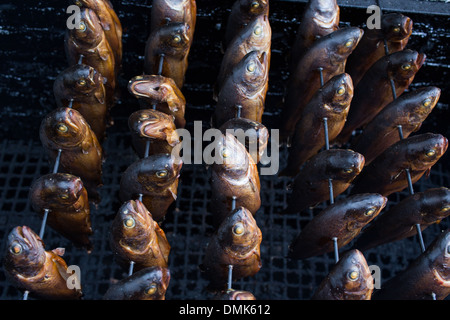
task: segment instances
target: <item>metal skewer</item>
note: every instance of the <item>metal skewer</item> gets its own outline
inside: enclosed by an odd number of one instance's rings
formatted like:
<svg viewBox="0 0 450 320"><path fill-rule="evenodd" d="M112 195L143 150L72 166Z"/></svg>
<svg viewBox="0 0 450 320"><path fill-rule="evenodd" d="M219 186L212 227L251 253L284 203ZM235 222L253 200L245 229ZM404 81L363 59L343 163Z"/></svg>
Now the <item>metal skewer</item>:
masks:
<svg viewBox="0 0 450 320"><path fill-rule="evenodd" d="M338 238L337 237L333 237L332 239L334 246L335 263L337 263L339 260L339 253L337 241Z"/></svg>

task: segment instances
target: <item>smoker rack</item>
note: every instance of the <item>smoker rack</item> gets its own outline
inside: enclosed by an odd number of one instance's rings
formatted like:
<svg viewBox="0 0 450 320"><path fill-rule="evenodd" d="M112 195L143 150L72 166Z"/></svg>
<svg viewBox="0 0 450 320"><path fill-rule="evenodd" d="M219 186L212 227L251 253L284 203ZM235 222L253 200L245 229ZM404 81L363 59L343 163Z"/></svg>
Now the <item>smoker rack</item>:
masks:
<svg viewBox="0 0 450 320"><path fill-rule="evenodd" d="M261 193L263 206L255 216L263 234L261 253L263 268L255 277L234 281L232 287L252 291L258 299L308 299L315 288L326 275L335 262L332 254L316 257L301 261L293 261L286 259L288 245L312 216L327 204L320 205L309 213L309 217L277 214L285 207L289 194L288 185L291 179L261 176ZM207 283L198 269L204 254L206 244L212 231L208 209L210 194L205 187L209 183L207 169L201 165L183 165L177 201L166 217L162 226L172 247L169 262L172 278L166 297L170 299L201 299L211 297L205 290ZM107 234L112 220L121 204L117 197L121 173L137 159L130 147L130 140L125 117L115 117L116 124L110 131L104 145L107 156L103 171L105 183L101 190L102 200L98 208L93 208L91 215L94 232L94 250L89 256L83 250L74 248L70 243L48 227L44 239L48 250L57 247L66 247L65 261L69 264L77 264L81 270L81 281L86 299L99 299L114 279L119 280L126 276L128 272L115 265L109 247ZM3 253L7 235L13 226L26 224L36 231L40 229L41 220L32 210L28 202L28 190L33 180L51 171L40 143L32 140L4 140L1 146L1 167L0 185L4 186L1 190L1 207L4 230L0 230L3 240L1 249ZM411 238L385 245L364 252L369 264L377 264L381 269L383 282L406 267L421 251L416 239ZM431 187L450 185L448 167L441 160L433 169L428 179L423 178L413 186L416 192L423 191ZM0 299L20 299L22 294L8 283L0 272ZM447 227L448 222L444 221L441 225L428 228L423 233L426 246L440 230ZM187 116L195 120L199 112L198 106L188 104ZM388 208L408 194L406 190L389 198ZM210 89L193 84L187 90L187 94ZM281 150L280 168L284 167L287 155L286 150ZM279 91L269 91L269 100L280 95ZM271 118L278 113L269 110L265 116Z"/></svg>

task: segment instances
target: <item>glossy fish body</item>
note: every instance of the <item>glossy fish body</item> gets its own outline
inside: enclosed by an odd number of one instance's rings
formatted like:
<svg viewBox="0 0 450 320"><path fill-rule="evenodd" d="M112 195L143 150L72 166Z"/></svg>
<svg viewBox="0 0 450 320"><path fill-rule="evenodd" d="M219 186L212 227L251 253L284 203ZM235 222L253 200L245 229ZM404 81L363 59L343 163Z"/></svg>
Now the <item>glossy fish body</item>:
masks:
<svg viewBox="0 0 450 320"><path fill-rule="evenodd" d="M113 97L116 86L116 71L114 53L109 43L103 30L99 19L95 12L88 8L80 8L80 17L81 20L79 28L68 29L65 38L65 49L67 58L69 65L74 65L80 62L93 67L96 70L106 79L105 85L106 89L107 103L110 108L113 104Z"/></svg>
<svg viewBox="0 0 450 320"><path fill-rule="evenodd" d="M353 95L353 87L351 77L347 74L343 73L332 78L321 88L320 88L305 107L299 121L297 122L289 151L288 162L287 167L278 175L295 176L299 171L302 164L318 152L325 146L325 125L324 118L327 118L328 137L329 141L333 140L341 131L345 123Z"/></svg>
<svg viewBox="0 0 450 320"><path fill-rule="evenodd" d="M351 192L354 194L358 193L371 192L379 193L385 196L401 191L408 187L408 183L405 169L409 169L412 183L417 182L440 158L446 152L448 145L448 139L439 134L425 133L426 134L415 135L399 141L387 149L367 166L355 182Z"/></svg>
<svg viewBox="0 0 450 320"><path fill-rule="evenodd" d="M217 99L217 96L226 78L238 63L250 52L255 51L265 52L268 61L267 68L270 69L271 47L271 42L272 32L268 17L265 15L259 15L249 24L243 29L239 33L230 44L224 54L219 72L214 89L214 99Z"/></svg>
<svg viewBox="0 0 450 320"><path fill-rule="evenodd" d="M312 298L314 300L371 300L374 285L370 270L364 255L356 249L345 252L327 276L321 283L315 292Z"/></svg>
<svg viewBox="0 0 450 320"><path fill-rule="evenodd" d="M241 105L241 117L256 121L261 123L264 110L265 101L268 88L268 63L267 54L263 52L252 51L245 56L234 68L226 79L218 95L217 102L213 118L214 125L218 128L227 121L236 117L236 107Z"/></svg>
<svg viewBox="0 0 450 320"><path fill-rule="evenodd" d="M170 272L168 268L158 266L154 267L149 267L136 272L112 285L107 291L103 297L103 300L165 300L165 296L170 280Z"/></svg>
<svg viewBox="0 0 450 320"><path fill-rule="evenodd" d="M343 143L348 142L353 131L366 125L388 104L401 95L409 86L412 82L415 76L425 61L425 55L412 50L406 49L383 57L373 64L371 68L367 71L361 80L355 88L355 94L353 98L348 116L347 121L341 133L337 138L338 142ZM396 97L393 96L391 81L392 78L395 87Z"/></svg>
<svg viewBox="0 0 450 320"><path fill-rule="evenodd" d="M71 107L79 112L89 124L99 141L104 140L108 117L108 107L106 99L106 94L103 76L92 67L84 64L76 64L62 71L57 77L54 83L53 90L57 106L60 107Z"/></svg>
<svg viewBox="0 0 450 320"><path fill-rule="evenodd" d="M102 171L103 153L102 148L95 135L86 121L78 111L70 108L58 108L46 115L43 120L40 127L40 139L52 165L54 164L58 155L58 150L62 149L59 165L59 171L69 173L74 175L80 177L89 194L90 200L99 201L98 187L102 186Z"/></svg>
<svg viewBox="0 0 450 320"><path fill-rule="evenodd" d="M137 271L149 267L157 266L162 267L168 267L168 258L170 251L170 246L164 232L159 226L157 222L153 220L152 216L141 201L137 200L129 200L124 203L119 210L112 224L110 236L110 246L115 255L115 258L122 267L128 268L131 261L135 263L133 269Z"/></svg>
<svg viewBox="0 0 450 320"><path fill-rule="evenodd" d="M291 67L295 67L295 66L299 59L312 45L318 38L325 36L335 31L339 28L340 14L340 9L336 0L309 0L302 15L299 28L297 30L296 37L291 52Z"/></svg>
<svg viewBox="0 0 450 320"><path fill-rule="evenodd" d="M171 153L174 147L180 142L180 138L178 134L172 117L159 111L151 109L141 109L131 114L128 120L128 125L132 134L132 145L137 154L142 158L145 156L145 152L147 141L150 140L148 155L160 153Z"/></svg>
<svg viewBox="0 0 450 320"><path fill-rule="evenodd" d="M232 280L253 276L261 269L260 246L262 239L262 234L251 212L243 207L237 207L224 219L208 244L201 269L210 281L209 289L224 289L227 284L229 265L233 265Z"/></svg>
<svg viewBox="0 0 450 320"><path fill-rule="evenodd" d="M233 289L229 289L221 292L217 294L216 295L214 299L215 300L256 300L255 296L250 292L249 291L237 290Z"/></svg>
<svg viewBox="0 0 450 320"><path fill-rule="evenodd" d="M399 13L388 13L381 15L381 29L374 28L370 29L366 27L364 30L364 35L355 51L348 59L346 67L346 72L350 74L353 80L355 87L369 68L386 54L385 45L384 41L386 40L388 54L404 50L411 35L413 23L410 18Z"/></svg>
<svg viewBox="0 0 450 320"><path fill-rule="evenodd" d="M120 197L122 201L137 199L142 193L142 201L145 206L152 215L153 219L158 222L163 220L170 205L175 201L177 194L178 180L182 164L181 160L170 154L155 154L136 161L128 167L122 175L120 186Z"/></svg>
<svg viewBox="0 0 450 320"><path fill-rule="evenodd" d="M360 233L362 229L374 219L386 205L388 199L378 194L357 194L330 205L322 211L309 222L289 247L289 257L296 259L303 259L327 253L332 252L334 248L333 237L337 237L337 242L338 248L342 248L355 238Z"/></svg>
<svg viewBox="0 0 450 320"><path fill-rule="evenodd" d="M70 240L77 246L84 247L90 252L92 248L92 244L89 238L92 233L90 214L90 209L87 192L80 178L70 174L60 173L52 173L40 177L32 183L30 191L30 201L33 208L39 215L43 216L45 209L49 210L47 218L47 224L52 228Z"/></svg>
<svg viewBox="0 0 450 320"><path fill-rule="evenodd" d="M373 300L432 300L434 293L436 300L444 300L450 293L450 232L448 228L447 230L441 232L422 254L417 258L404 270L386 282L373 296Z"/></svg>
<svg viewBox="0 0 450 320"><path fill-rule="evenodd" d="M361 38L363 34L362 29L354 27L348 27L340 29L318 39L302 57L299 61L296 67L292 71L287 83L284 104L281 116L280 135L281 142L289 141L293 134L296 125L302 114L303 110L317 91L321 86L319 67L322 68L323 82L325 83L335 76L345 72L345 66L347 57L351 54Z"/></svg>
<svg viewBox="0 0 450 320"><path fill-rule="evenodd" d="M129 92L137 98L141 106L141 107L149 109L155 107L156 109L173 117L177 128L184 128L186 122L185 117L185 109L186 101L184 96L175 83L173 79L167 77L156 75L143 75L141 76L136 76L129 81L128 88Z"/></svg>
<svg viewBox="0 0 450 320"><path fill-rule="evenodd" d="M409 196L378 217L361 235L356 242L355 247L363 251L385 243L395 241L414 236L417 234L416 224L419 224L422 231L431 225L439 222L447 217L450 213L450 189L443 187L438 188L432 188L422 192L418 192Z"/></svg>
<svg viewBox="0 0 450 320"><path fill-rule="evenodd" d="M72 299L80 299L82 295L81 289L69 289L67 285L67 279L72 273L67 271L67 264L61 256L64 252L64 249L60 248L50 251L46 251L42 239L27 226L22 227L18 226L13 229L8 236L7 250L3 261L5 273L7 277L18 289L29 291L31 295L41 299L63 300Z"/></svg>
<svg viewBox="0 0 450 320"><path fill-rule="evenodd" d="M233 4L229 15L226 24L225 34L224 38L223 47L225 50L231 42L237 35L240 31L252 21L261 15L269 16L269 0L236 0Z"/></svg>
<svg viewBox="0 0 450 320"><path fill-rule="evenodd" d="M233 118L224 123L220 128L221 132L226 135L227 131L234 135L241 143L245 145L247 151L250 155L255 163L258 164L265 151L267 147L269 138L269 132L267 128L262 124L258 122L248 119L242 118ZM242 142L245 140L245 143Z"/></svg>
<svg viewBox="0 0 450 320"><path fill-rule="evenodd" d="M185 74L188 67L188 58L191 42L189 35L190 26L185 23L170 23L151 32L146 43L145 52L145 59L144 70L146 74L153 75L159 74L160 56L164 55L161 75L168 78L172 78L180 90L184 86Z"/></svg>
<svg viewBox="0 0 450 320"><path fill-rule="evenodd" d="M236 207L244 207L249 210L254 215L261 206L260 189L260 182L256 164L243 145L232 135L228 133L218 142L217 149L221 153L222 163L214 163L211 167L211 209L215 226L220 225L221 221L227 216L232 209L233 197L236 197Z"/></svg>
<svg viewBox="0 0 450 320"><path fill-rule="evenodd" d="M407 138L412 133L420 129L421 125L434 108L439 99L441 91L438 87L424 87L413 91L403 94L395 100L390 103L371 120L364 129L361 135L356 138L352 144L352 149L363 154L366 160L366 166L391 145L400 140L398 126L402 127L403 138Z"/></svg>
<svg viewBox="0 0 450 320"><path fill-rule="evenodd" d="M360 154L351 150L339 149L331 149L322 151L308 160L302 168L294 180L288 206L284 213L297 213L309 207L330 199L329 186L329 179L332 179L333 193L334 197L336 197L347 189L353 181L360 173L364 166L364 157Z"/></svg>

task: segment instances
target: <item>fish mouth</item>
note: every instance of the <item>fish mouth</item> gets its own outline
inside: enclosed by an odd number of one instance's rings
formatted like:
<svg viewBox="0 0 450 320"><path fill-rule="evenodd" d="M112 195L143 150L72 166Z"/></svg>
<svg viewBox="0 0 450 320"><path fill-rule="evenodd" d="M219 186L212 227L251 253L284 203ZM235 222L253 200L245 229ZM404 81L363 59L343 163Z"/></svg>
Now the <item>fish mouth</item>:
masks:
<svg viewBox="0 0 450 320"><path fill-rule="evenodd" d="M439 286L450 287L450 280L445 279L440 273L437 269L433 269L433 274L435 278L435 281L437 281L439 285Z"/></svg>
<svg viewBox="0 0 450 320"><path fill-rule="evenodd" d="M422 53L419 53L415 62L416 67L417 69L421 68L424 63L426 59L426 54Z"/></svg>
<svg viewBox="0 0 450 320"><path fill-rule="evenodd" d="M13 232L14 236L14 239L20 243L24 248L23 249L31 254L34 250L32 249L36 249L37 253L36 255L38 255L40 250L37 249L42 248L43 248L43 244L42 240L38 237L38 235L33 232L30 228L26 226L21 226L23 227L17 226Z"/></svg>

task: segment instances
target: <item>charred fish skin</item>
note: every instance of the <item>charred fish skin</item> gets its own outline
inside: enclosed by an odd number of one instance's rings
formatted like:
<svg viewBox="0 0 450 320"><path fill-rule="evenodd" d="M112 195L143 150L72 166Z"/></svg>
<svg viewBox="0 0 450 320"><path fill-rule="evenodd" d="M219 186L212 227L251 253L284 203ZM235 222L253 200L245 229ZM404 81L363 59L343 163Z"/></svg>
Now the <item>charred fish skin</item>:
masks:
<svg viewBox="0 0 450 320"><path fill-rule="evenodd" d="M321 283L313 295L311 300L371 300L374 287L374 282L367 262L364 256L359 250L354 249L345 252L327 276Z"/></svg>
<svg viewBox="0 0 450 320"><path fill-rule="evenodd" d="M256 298L251 292L247 291L231 289L228 289L228 290L220 292L215 295L214 300L256 300Z"/></svg>
<svg viewBox="0 0 450 320"><path fill-rule="evenodd" d="M88 192L90 200L96 202L100 200L98 189L102 184L102 175L103 149L89 125L79 112L70 108L59 108L52 111L43 118L40 128L40 139L46 153L53 166L58 155L58 149L61 153L59 165L60 171L72 174L81 178Z"/></svg>
<svg viewBox="0 0 450 320"><path fill-rule="evenodd" d="M334 198L349 188L353 181L361 172L364 166L364 157L360 154L352 150L344 149L328 149L320 152L308 160L295 178L293 183L292 190L287 207L282 214L293 214L301 212L309 207L330 199L329 184L329 179L332 179L333 192Z"/></svg>
<svg viewBox="0 0 450 320"><path fill-rule="evenodd" d="M289 258L294 259L305 259L310 257L332 252L334 248L333 237L337 237L337 242L338 248L342 248L359 235L362 229L378 216L381 210L385 208L388 199L378 194L358 194L332 204L322 211L309 222L292 243L289 248Z"/></svg>
<svg viewBox="0 0 450 320"><path fill-rule="evenodd" d="M350 110L347 119L346 123L340 134L336 139L337 142L344 143L350 140L351 135L354 130L365 126L389 103L400 96L409 86L425 61L426 55L410 49L406 49L385 56L381 58L370 67L356 87ZM391 80L394 82L396 97L393 96Z"/></svg>
<svg viewBox="0 0 450 320"><path fill-rule="evenodd" d="M67 264L60 256L64 253L64 249L60 248L50 251L46 251L42 239L27 226L18 226L13 229L8 236L8 240L7 251L4 257L4 268L7 278L12 283L19 289L29 291L30 295L41 299L56 300L76 300L82 298L82 293L81 289L69 289L67 285L67 278L71 274L67 272Z"/></svg>
<svg viewBox="0 0 450 320"><path fill-rule="evenodd" d="M161 54L164 56L161 75L165 77L173 79L180 90L183 87L185 79L185 74L188 67L188 57L191 41L189 37L189 32L190 28L188 24L184 23L170 23L151 32L146 43L145 52L145 57L144 70L146 74L158 74Z"/></svg>
<svg viewBox="0 0 450 320"><path fill-rule="evenodd" d="M134 270L140 270L149 267L159 266L160 267L168 267L168 258L170 251L170 246L164 232L153 219L151 213L147 210L142 202L138 200L129 200L122 205L112 223L110 237L110 245L115 256L116 261L124 268L128 268L131 261L134 261Z"/></svg>
<svg viewBox="0 0 450 320"><path fill-rule="evenodd" d="M363 34L363 30L356 27L345 27L337 30L317 40L302 57L295 68L290 75L286 87L284 103L281 115L280 130L280 138L283 143L289 142L295 129L295 126L300 118L303 110L306 105L321 86L321 81L319 68L322 68L322 75L324 83L328 82L331 78L345 72L346 59L351 54L358 44Z"/></svg>
<svg viewBox="0 0 450 320"><path fill-rule="evenodd" d="M114 284L109 288L103 297L103 300L165 300L166 293L170 280L170 272L168 268L157 266L142 269L138 271Z"/></svg>
<svg viewBox="0 0 450 320"><path fill-rule="evenodd" d="M108 113L108 107L106 103L106 93L104 84L105 80L101 74L92 67L84 64L76 64L65 69L57 76L53 86L53 90L57 106L61 108L64 107L70 107L80 112L89 124L99 141L103 141L107 125Z"/></svg>
<svg viewBox="0 0 450 320"><path fill-rule="evenodd" d="M412 32L413 22L410 18L400 13L386 13L381 16L381 29L370 29L366 27L364 30L364 35L355 51L348 59L346 67L346 72L350 74L356 86L369 68L378 60L386 55L385 45L384 41L386 40L388 54L404 50L408 42Z"/></svg>
<svg viewBox="0 0 450 320"><path fill-rule="evenodd" d="M241 110L240 117L250 119L258 122L262 122L262 117L264 110L266 96L268 88L268 61L266 52L252 51L245 56L235 67L225 81L218 95L218 98L213 117L214 126L218 128L227 121L236 117L237 106L241 106Z"/></svg>
<svg viewBox="0 0 450 320"><path fill-rule="evenodd" d="M345 123L353 95L353 87L351 77L347 74L343 73L334 77L327 82L323 87L319 89L306 106L299 121L297 122L289 151L288 162L287 167L279 173L279 176L295 176L299 171L301 166L310 158L322 149L325 145L325 125L324 118L327 118L328 139L333 140L341 131Z"/></svg>
<svg viewBox="0 0 450 320"><path fill-rule="evenodd" d="M351 192L352 194L368 192L374 192L387 196L395 192L399 192L408 187L408 181L406 176L405 169L410 170L411 181L414 185L441 157L446 151L448 147L448 139L440 134L428 133L424 133L406 138L397 142L387 149L367 166L355 182Z"/></svg>
<svg viewBox="0 0 450 320"><path fill-rule="evenodd" d="M441 89L431 86L422 88L409 92L405 93L390 103L367 124L362 133L352 143L352 149L363 154L366 160L366 166L391 145L400 140L398 126L402 127L403 138L407 138L410 134L419 130L423 122L435 107L441 94Z"/></svg>
<svg viewBox="0 0 450 320"><path fill-rule="evenodd" d="M228 274L228 266L232 264L233 268L232 278L235 280L245 277L252 277L261 269L260 247L262 236L261 232L251 212L243 207L238 207L232 211L222 222L208 244L201 269L210 281L209 289L214 290L224 290L227 284Z"/></svg>
<svg viewBox="0 0 450 320"><path fill-rule="evenodd" d="M174 80L170 78L158 75L143 75L134 77L128 82L128 91L137 98L142 108L152 109L154 108L173 117L177 128L184 128L186 123L185 116L185 112L186 100L180 89L177 86Z"/></svg>
<svg viewBox="0 0 450 320"><path fill-rule="evenodd" d="M142 194L142 201L147 209L151 213L154 220L160 223L164 218L168 209L175 200L177 195L178 180L182 164L182 160L170 154L156 154L145 158L137 160L128 167L122 175L120 185L119 195L121 200L125 202L129 200L138 199L139 195Z"/></svg>
<svg viewBox="0 0 450 320"><path fill-rule="evenodd" d="M386 243L400 240L417 234L416 225L419 223L422 231L431 225L439 222L447 217L450 213L450 189L443 187L438 188L432 188L425 191L416 193L407 197L378 217L378 219L368 226L356 241L355 246L357 249L364 251Z"/></svg>
<svg viewBox="0 0 450 320"><path fill-rule="evenodd" d="M410 264L406 269L387 281L381 288L374 293L373 300L431 300L435 294L435 300L444 300L450 293L450 272L449 268L450 256L450 230L446 229L439 234L423 253Z"/></svg>
<svg viewBox="0 0 450 320"><path fill-rule="evenodd" d="M93 234L90 216L90 207L87 192L80 178L70 174L60 173L51 173L43 176L35 180L32 184L30 190L30 202L33 208L39 215L43 216L45 209L49 210L47 218L47 224L52 228L73 242L76 246L86 248L89 253L92 249L92 244L89 237Z"/></svg>

